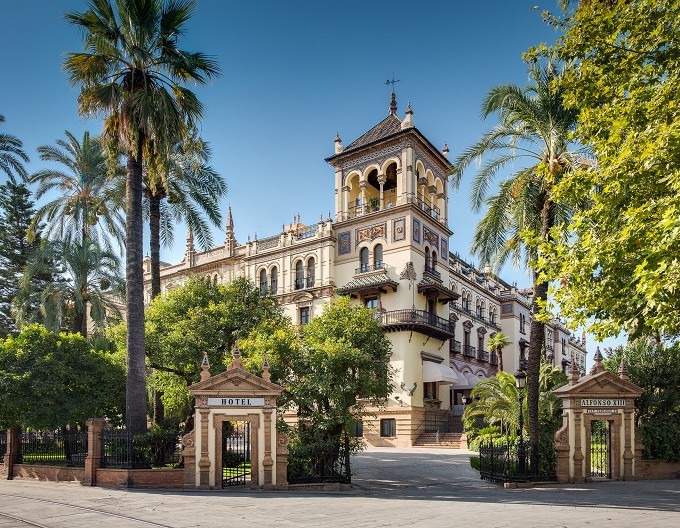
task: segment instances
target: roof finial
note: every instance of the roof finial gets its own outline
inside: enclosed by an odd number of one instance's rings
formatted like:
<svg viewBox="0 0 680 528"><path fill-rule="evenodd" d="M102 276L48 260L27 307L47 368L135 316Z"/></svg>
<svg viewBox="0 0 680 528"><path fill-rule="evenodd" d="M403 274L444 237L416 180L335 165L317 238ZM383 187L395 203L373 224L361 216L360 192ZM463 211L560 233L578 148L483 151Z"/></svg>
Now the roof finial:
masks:
<svg viewBox="0 0 680 528"><path fill-rule="evenodd" d="M271 381L270 366L269 362L265 353L263 357L263 371L262 378L266 381Z"/></svg>
<svg viewBox="0 0 680 528"><path fill-rule="evenodd" d="M201 381L203 381L209 378L210 378L210 365L207 353L207 350L204 354L203 359L201 363L201 367L202 371L201 370L200 377Z"/></svg>
<svg viewBox="0 0 680 528"><path fill-rule="evenodd" d="M619 367L618 371L620 379L625 380L629 380L628 374L628 370L623 357L622 358Z"/></svg>
<svg viewBox="0 0 680 528"><path fill-rule="evenodd" d="M391 85L392 89L390 99L389 114L396 116L397 112L396 93L395 95L394 87L397 82L400 82L400 80L395 80L393 73L391 81L389 78L386 82L386 85Z"/></svg>
<svg viewBox="0 0 680 528"><path fill-rule="evenodd" d="M599 373L604 371L603 361L603 357L601 352L599 346L596 348L596 352L594 358L595 363L591 369L590 373L591 375Z"/></svg>

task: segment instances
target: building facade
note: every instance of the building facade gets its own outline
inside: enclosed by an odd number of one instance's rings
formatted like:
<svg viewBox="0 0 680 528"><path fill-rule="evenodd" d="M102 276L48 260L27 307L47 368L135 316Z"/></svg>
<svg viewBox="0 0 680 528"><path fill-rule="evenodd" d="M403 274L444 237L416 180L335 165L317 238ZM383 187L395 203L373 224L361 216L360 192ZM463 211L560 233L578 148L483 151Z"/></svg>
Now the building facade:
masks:
<svg viewBox="0 0 680 528"><path fill-rule="evenodd" d="M516 289L488 272L475 269L448 249L455 217L449 217L447 177L451 169L446 145L439 151L415 126L410 104L403 119L398 117L395 96L392 92L388 116L356 140L344 147L339 136L335 138L333 154L326 159L335 174L335 214L312 224L302 224L297 216L279 234L238 244L234 235L234 220L229 209L224 244L205 252L196 252L191 233L187 234L185 258L179 264L161 266L161 282L164 293L182 284L191 277L203 277L215 283L227 283L240 276L248 278L264 292L273 293L292 321L302 326L309 322L335 294L347 295L374 310L392 343L391 364L395 368L394 391L382 409L375 409L375 419L366 420L357 430L372 445L411 446L429 433L459 432L463 403L476 383L498 371L498 358L487 347L489 337L501 330L512 342L503 353L504 370L514 372L520 363L519 344L529 340L531 292ZM557 319L546 328L546 352L556 365L565 365L574 359L585 370L585 342L575 340ZM150 294L150 269L147 261L146 284Z"/></svg>

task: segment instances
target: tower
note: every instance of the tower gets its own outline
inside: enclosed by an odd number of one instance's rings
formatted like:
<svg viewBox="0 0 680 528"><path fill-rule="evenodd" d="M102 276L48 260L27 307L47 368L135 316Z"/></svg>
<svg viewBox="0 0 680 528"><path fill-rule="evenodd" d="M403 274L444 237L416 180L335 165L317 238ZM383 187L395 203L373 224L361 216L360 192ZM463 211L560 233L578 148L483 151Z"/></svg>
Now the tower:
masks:
<svg viewBox="0 0 680 528"><path fill-rule="evenodd" d="M392 363L397 371L395 379L396 390L388 404L407 414L414 425L411 432L399 437L397 445L410 445L426 406L446 394L446 385L452 383L456 375L448 365L448 341L454 335L447 304L458 296L449 287L449 236L446 181L452 164L415 126L410 103L402 120L398 115L396 96L392 91L387 117L344 148L338 135L335 140L335 153L325 160L335 169L335 231L337 239L335 270L337 293L350 295L368 307L375 309L392 342ZM402 429L411 427L409 421Z"/></svg>

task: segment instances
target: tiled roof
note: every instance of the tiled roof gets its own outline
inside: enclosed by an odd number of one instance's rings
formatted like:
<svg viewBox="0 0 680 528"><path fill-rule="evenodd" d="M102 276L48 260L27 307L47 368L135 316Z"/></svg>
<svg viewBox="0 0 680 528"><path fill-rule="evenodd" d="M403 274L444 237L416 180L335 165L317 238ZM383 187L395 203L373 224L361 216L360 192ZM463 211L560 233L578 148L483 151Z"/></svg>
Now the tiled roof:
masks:
<svg viewBox="0 0 680 528"><path fill-rule="evenodd" d="M375 274L356 278L345 285L336 289L337 292L341 294L348 294L368 289L378 289L384 287L391 287L395 292L397 288L398 283L390 278L386 273Z"/></svg>
<svg viewBox="0 0 680 528"><path fill-rule="evenodd" d="M362 147L393 135L401 131L401 121L395 114L391 114L367 132L344 148L343 153Z"/></svg>
<svg viewBox="0 0 680 528"><path fill-rule="evenodd" d="M423 277L417 286L418 292L436 292L439 296L439 300L442 302L446 302L453 300L461 296L438 282L426 277Z"/></svg>

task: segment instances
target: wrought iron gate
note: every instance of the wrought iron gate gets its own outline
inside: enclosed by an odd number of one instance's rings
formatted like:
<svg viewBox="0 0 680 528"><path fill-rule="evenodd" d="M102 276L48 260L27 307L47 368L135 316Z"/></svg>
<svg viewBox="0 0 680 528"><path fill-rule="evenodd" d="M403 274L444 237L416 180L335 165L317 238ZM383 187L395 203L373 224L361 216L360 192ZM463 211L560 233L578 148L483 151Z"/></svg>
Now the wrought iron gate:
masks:
<svg viewBox="0 0 680 528"><path fill-rule="evenodd" d="M251 472L251 446L250 425L250 421L232 421L228 422L224 422L222 432L222 487L245 485L250 482Z"/></svg>
<svg viewBox="0 0 680 528"><path fill-rule="evenodd" d="M611 433L610 422L605 420L596 420L591 422L590 457L590 474L592 478L600 478L611 479Z"/></svg>

